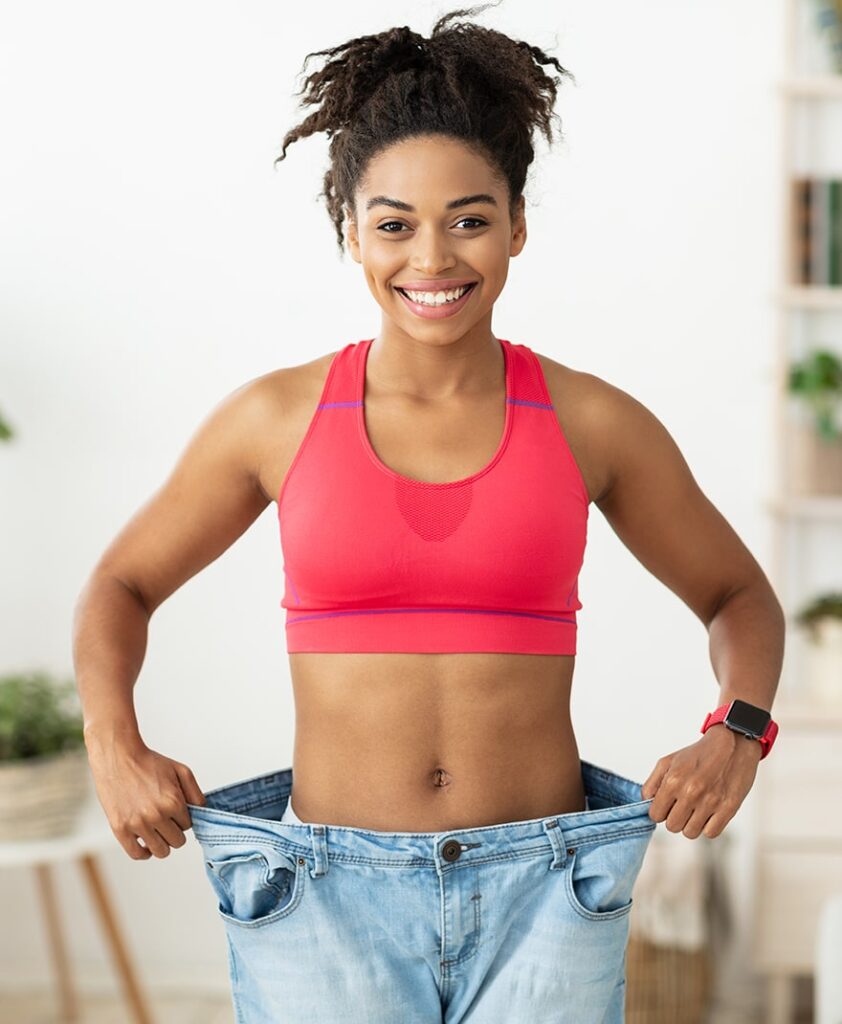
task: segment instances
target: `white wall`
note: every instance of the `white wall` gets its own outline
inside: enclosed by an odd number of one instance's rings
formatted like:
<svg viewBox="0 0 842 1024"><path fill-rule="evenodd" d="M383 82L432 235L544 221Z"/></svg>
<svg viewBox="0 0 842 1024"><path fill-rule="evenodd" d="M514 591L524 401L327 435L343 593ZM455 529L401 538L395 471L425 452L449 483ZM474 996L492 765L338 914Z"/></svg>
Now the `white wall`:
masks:
<svg viewBox="0 0 842 1024"><path fill-rule="evenodd" d="M378 331L380 315L356 263L339 260L327 211L316 197L328 159L322 135L291 145L286 161L272 168L284 132L304 117L294 96L305 54L396 23L426 32L449 6L425 2L355 5L188 2L130 5L86 1L6 6L0 24L1 238L0 407L20 434L0 451L1 670L37 665L70 674L71 607L104 545L165 477L193 429L220 398L256 374L303 361ZM779 126L775 84L783 57L782 0L608 2L512 0L476 19L545 48L577 76L562 85L557 106L565 136L549 151L542 138L527 192L529 238L496 309L494 332L612 381L645 403L669 428L702 487L764 566L768 566L769 526L761 505L771 487L773 306L780 250ZM158 609L136 693L144 738L155 748L190 764L204 790L291 763L294 720L283 632L281 559L273 504L241 541ZM682 602L643 569L592 506L573 706L581 756L642 780L660 755L696 740L701 721L718 697L704 629ZM146 982L227 983L223 936L193 838L167 859L134 862L115 844L101 859ZM2 915L20 926L0 928L1 984L48 979L49 969L33 878L9 871L0 876ZM81 978L110 985L111 971L77 871L65 867L58 875ZM727 830L741 846L750 825L751 795Z"/></svg>

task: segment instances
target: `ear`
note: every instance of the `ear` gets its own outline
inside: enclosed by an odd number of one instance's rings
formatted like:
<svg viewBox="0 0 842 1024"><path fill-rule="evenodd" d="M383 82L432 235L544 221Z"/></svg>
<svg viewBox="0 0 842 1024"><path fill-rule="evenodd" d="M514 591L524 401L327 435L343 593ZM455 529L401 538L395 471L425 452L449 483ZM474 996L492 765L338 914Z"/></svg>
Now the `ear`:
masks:
<svg viewBox="0 0 842 1024"><path fill-rule="evenodd" d="M525 244L527 235L527 230L525 214L525 196L521 194L516 204L512 222L512 237L510 251L510 256L516 256L521 252Z"/></svg>
<svg viewBox="0 0 842 1024"><path fill-rule="evenodd" d="M346 238L349 251L352 257L356 262L361 263L358 229L353 212L346 205L345 209L346 219Z"/></svg>

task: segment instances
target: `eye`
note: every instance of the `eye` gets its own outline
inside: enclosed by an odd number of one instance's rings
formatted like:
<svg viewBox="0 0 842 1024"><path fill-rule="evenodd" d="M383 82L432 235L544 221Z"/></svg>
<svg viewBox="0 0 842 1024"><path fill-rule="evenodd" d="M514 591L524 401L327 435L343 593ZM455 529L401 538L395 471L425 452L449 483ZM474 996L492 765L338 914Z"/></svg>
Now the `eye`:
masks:
<svg viewBox="0 0 842 1024"><path fill-rule="evenodd" d="M479 218L466 217L461 219L456 223L464 223L465 221L469 221L478 226L486 226L487 222ZM389 221L379 226L376 230L380 231L393 225L397 225L399 227L404 227L403 223L398 221ZM391 234L398 234L404 232L398 231L384 231L384 233ZM474 230L474 228L470 228L467 230Z"/></svg>

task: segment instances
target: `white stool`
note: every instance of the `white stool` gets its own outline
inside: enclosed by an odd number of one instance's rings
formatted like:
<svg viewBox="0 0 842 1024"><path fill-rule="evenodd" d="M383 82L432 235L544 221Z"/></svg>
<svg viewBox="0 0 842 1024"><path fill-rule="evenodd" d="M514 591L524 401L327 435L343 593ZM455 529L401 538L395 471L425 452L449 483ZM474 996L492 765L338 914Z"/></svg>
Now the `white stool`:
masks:
<svg viewBox="0 0 842 1024"><path fill-rule="evenodd" d="M126 944L118 925L112 901L108 894L96 855L97 851L113 847L116 839L96 798L93 794L80 811L74 832L53 838L0 841L0 868L30 866L35 870L59 993L61 1020L68 1022L79 1020L79 1008L60 920L51 866L63 860L76 859L86 880L94 907L97 913L123 986L126 1003L136 1024L153 1024L153 1019L130 958Z"/></svg>

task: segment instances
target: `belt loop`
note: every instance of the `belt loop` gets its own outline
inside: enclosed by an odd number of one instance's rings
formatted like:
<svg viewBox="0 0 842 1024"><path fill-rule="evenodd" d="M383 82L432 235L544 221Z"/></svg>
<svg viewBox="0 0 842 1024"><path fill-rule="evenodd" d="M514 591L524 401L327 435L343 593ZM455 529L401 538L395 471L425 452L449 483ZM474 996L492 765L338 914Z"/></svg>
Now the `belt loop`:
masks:
<svg viewBox="0 0 842 1024"><path fill-rule="evenodd" d="M554 855L550 867L551 870L559 870L565 867L568 854L572 853L572 849L568 848L564 834L559 822L558 818L548 818L543 821L543 827L552 845L554 851Z"/></svg>
<svg viewBox="0 0 842 1024"><path fill-rule="evenodd" d="M315 878L323 875L327 873L329 865L327 847L326 830L324 825L310 825L310 834L313 853L314 865L310 872L311 877Z"/></svg>

